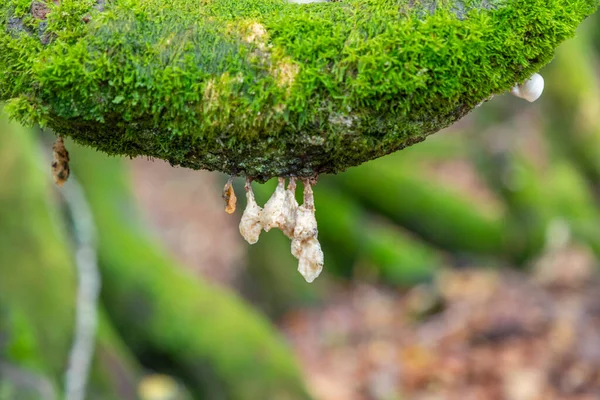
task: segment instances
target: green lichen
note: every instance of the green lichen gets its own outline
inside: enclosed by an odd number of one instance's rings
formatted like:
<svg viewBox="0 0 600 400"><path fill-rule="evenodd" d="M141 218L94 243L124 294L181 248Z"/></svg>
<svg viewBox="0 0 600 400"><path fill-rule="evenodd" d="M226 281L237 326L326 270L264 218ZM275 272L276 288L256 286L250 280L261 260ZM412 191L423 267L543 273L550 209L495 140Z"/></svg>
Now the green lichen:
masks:
<svg viewBox="0 0 600 400"><path fill-rule="evenodd" d="M336 172L411 145L459 119L484 100L528 78L551 59L558 44L573 35L577 25L600 5L600 0L479 0L457 1L358 0L300 5L278 0L173 0L167 5L161 0L113 0L99 6L92 0L63 0L49 5L50 13L37 30L23 23L30 0L7 0L0 8L0 100L8 100L12 116L28 123L39 123L110 154L146 155L169 160L172 164L252 176L260 180L278 176Z"/></svg>

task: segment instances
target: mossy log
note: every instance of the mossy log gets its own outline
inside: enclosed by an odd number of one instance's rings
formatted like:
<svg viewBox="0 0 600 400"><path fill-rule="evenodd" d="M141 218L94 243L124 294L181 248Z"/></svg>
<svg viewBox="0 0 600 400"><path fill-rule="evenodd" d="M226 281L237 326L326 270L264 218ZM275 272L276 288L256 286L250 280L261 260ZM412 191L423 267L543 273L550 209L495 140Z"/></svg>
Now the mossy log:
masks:
<svg viewBox="0 0 600 400"><path fill-rule="evenodd" d="M43 172L45 164L37 142L32 132L7 123L5 118L0 118L0 168L3 172L3 180L0 189L0 360L29 373L45 377L59 399L73 337L75 301L75 270L58 205L53 201L49 176ZM99 327L87 398L112 400L123 399L134 399L137 374L136 364L112 331L109 321L102 317L99 322Z"/></svg>
<svg viewBox="0 0 600 400"><path fill-rule="evenodd" d="M489 213L460 191L442 187L420 176L418 172L402 161L400 157L388 157L356 168L336 177L335 182L344 192L357 198L368 209L378 213L421 237L425 241L455 254L464 253L495 256L502 258L507 257L511 245L512 235L502 213Z"/></svg>
<svg viewBox="0 0 600 400"><path fill-rule="evenodd" d="M274 176L306 176L339 171L414 144L458 119L492 95L506 91L550 61L558 44L573 35L578 24L598 7L600 0L464 0L434 1L350 0L309 4L292 4L282 0L176 0L166 3L161 0L63 0L57 1L5 0L0 7L0 100L8 100L11 115L24 122L44 124L80 142L111 154L144 155L165 159L173 164L250 176L262 181Z"/></svg>
<svg viewBox="0 0 600 400"><path fill-rule="evenodd" d="M138 385L142 375L142 368L135 356L126 346L114 328L103 307L100 307L95 354L92 366L89 387L86 398L90 400L138 400Z"/></svg>
<svg viewBox="0 0 600 400"><path fill-rule="evenodd" d="M532 162L530 157L515 145L511 146L503 152L489 149L484 142L488 140L494 142L490 136L497 132L483 133L477 130L473 134L472 142L474 145L473 158L476 165L489 186L502 198L507 207L505 223L513 235L511 242L510 254L513 261L519 264L526 262L539 253L544 247L546 239L546 232L551 221L558 216L554 207L555 193L550 190L552 178L542 176L553 172L547 171L555 169L550 166L542 173ZM507 136L506 141L510 142L511 138Z"/></svg>
<svg viewBox="0 0 600 400"><path fill-rule="evenodd" d="M37 150L32 136L25 131L14 126L9 127L3 118L0 122L2 137L0 145L0 166L4 177L0 190L0 305L3 309L3 320L0 330L6 337L3 348L4 356L20 365L47 373L55 384L60 382L65 368L73 329L75 289L73 264L65 247L65 237L56 214L52 213L48 198L50 194L49 182L38 170L40 163L35 159L41 155Z"/></svg>
<svg viewBox="0 0 600 400"><path fill-rule="evenodd" d="M553 65L546 69L547 77L556 83L548 87L544 111L548 113L547 122L547 129L553 139L580 170L594 189L596 197L600 202L600 118L598 114L600 107L600 80L597 73L600 59L592 44L594 38L600 37L597 24L600 16L595 16L596 20L582 26L578 39L561 48Z"/></svg>
<svg viewBox="0 0 600 400"><path fill-rule="evenodd" d="M440 251L410 236L399 227L395 227L383 217L378 218L365 210L356 202L336 189L322 184L316 188L316 204L319 223L319 237L322 241L327 256L331 254L346 262L337 262L343 269L341 273L350 275L358 273L356 266L369 271L361 271L392 285L408 286L431 278L433 271L442 265L442 255Z"/></svg>
<svg viewBox="0 0 600 400"><path fill-rule="evenodd" d="M594 35L592 35L592 40L596 50L599 55L600 53L600 32L596 31ZM600 24L600 12L596 12L592 17L590 22L590 26L599 26Z"/></svg>
<svg viewBox="0 0 600 400"><path fill-rule="evenodd" d="M600 228L598 224L600 215L589 183L570 159L558 154L549 155L543 166L536 165L527 150L516 146L502 153L486 151L486 146L480 145L474 153L474 158L481 173L485 176L490 187L495 189L504 200L508 209L506 222L513 234L511 252L514 261L520 264L528 262L546 248L548 230L554 222L562 222L567 223L574 238L588 244L597 254L600 249ZM548 135L544 135L542 147L551 147ZM486 136L478 130L473 136L473 143L478 143L477 137ZM545 152L542 148L536 152ZM568 112L564 117L569 118Z"/></svg>
<svg viewBox="0 0 600 400"><path fill-rule="evenodd" d="M135 207L130 197L127 178L122 160L111 158L69 143L72 164L84 188L97 223L99 242L98 254L103 280L103 302L128 346L149 363L160 361L156 367L166 369L182 377L198 397L214 399L308 399L307 395L292 356L269 323L232 294L208 284L178 268L147 234L147 228L137 219Z"/></svg>

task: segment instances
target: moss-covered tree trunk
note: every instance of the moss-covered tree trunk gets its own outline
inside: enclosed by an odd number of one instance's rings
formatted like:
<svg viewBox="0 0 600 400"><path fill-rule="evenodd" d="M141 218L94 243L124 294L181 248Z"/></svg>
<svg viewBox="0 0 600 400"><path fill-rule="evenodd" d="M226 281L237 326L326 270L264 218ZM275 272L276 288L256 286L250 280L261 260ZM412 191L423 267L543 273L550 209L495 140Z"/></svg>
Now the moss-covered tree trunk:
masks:
<svg viewBox="0 0 600 400"><path fill-rule="evenodd" d="M9 123L0 116L0 168L4 174L0 188L0 361L13 371L4 383L13 398L22 391L41 398L27 381L35 382L27 375L44 377L58 400L61 394L73 337L76 283L76 273L59 207L54 197L46 161L32 132ZM135 361L113 332L109 322L101 313L97 341L88 393L90 399L134 399L137 371ZM20 375L23 379L16 379L14 374Z"/></svg>
<svg viewBox="0 0 600 400"><path fill-rule="evenodd" d="M548 89L547 94L550 100L546 103L547 123L547 129L551 137L563 154L569 158L593 187L596 197L600 202L600 117L598 111L600 107L600 79L598 75L598 67L600 63L600 54L594 51L593 40L599 38L598 24L599 16L597 15L582 27L578 40L564 45L559 51L553 64L547 68L547 76L553 83Z"/></svg>

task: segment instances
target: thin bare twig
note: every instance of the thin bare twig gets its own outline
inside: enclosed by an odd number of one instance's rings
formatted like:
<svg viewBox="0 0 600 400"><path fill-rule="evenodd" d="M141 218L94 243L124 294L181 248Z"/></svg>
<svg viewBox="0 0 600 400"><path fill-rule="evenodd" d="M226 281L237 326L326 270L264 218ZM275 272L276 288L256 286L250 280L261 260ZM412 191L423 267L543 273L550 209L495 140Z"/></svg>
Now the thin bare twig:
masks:
<svg viewBox="0 0 600 400"><path fill-rule="evenodd" d="M95 338L98 318L97 311L97 306L100 287L100 277L97 265L96 242L96 229L91 211L82 188L74 176L70 180L61 191L71 218L75 251L75 258L78 282L76 308L76 316L74 340L69 357L69 364L65 379L65 400L83 400L85 396L87 383L95 346Z"/></svg>

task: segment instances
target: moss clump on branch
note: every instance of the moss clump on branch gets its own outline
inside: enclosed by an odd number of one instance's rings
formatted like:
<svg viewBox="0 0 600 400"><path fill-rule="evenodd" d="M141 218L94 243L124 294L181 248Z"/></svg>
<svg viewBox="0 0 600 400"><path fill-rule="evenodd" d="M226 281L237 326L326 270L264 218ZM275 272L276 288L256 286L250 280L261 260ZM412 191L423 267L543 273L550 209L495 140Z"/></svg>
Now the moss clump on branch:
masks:
<svg viewBox="0 0 600 400"><path fill-rule="evenodd" d="M558 43L572 36L577 25L600 5L599 0L427 1L356 0L298 5L278 0L174 0L167 6L160 0L115 0L96 4L94 0L39 3L28 0L7 0L0 8L0 100L8 100L12 116L31 123L39 123L110 154L145 155L166 159L173 164L251 176L261 180L274 176L311 176L317 173L336 172L411 145L462 117L480 102L525 80L550 60Z"/></svg>

